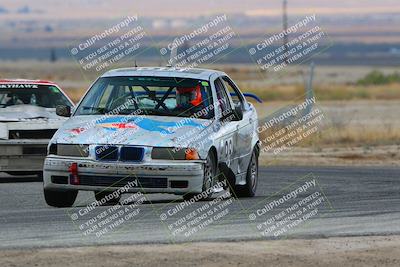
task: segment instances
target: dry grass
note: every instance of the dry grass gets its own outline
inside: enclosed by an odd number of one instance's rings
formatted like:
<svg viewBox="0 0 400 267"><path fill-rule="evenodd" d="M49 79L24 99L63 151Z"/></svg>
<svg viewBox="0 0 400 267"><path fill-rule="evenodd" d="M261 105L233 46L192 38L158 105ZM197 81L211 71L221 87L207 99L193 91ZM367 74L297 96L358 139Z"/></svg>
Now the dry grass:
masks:
<svg viewBox="0 0 400 267"><path fill-rule="evenodd" d="M315 87L315 94L319 100L352 100L356 99L373 100L389 100L400 99L400 83L394 83L386 85L375 85L371 86L353 85L352 84L348 85L319 85Z"/></svg>
<svg viewBox="0 0 400 267"><path fill-rule="evenodd" d="M318 126L319 130L295 144L298 147L311 147L317 151L325 147L376 146L400 145L400 114L400 100L359 100L357 101L328 101L318 102L318 107L324 115L323 119ZM256 108L258 112L261 126L273 113L290 106L294 103L289 102L267 102L267 104L257 104ZM264 132L260 132L260 139L263 140L267 137L279 132L285 125L278 125L274 128L269 128Z"/></svg>
<svg viewBox="0 0 400 267"><path fill-rule="evenodd" d="M261 153L259 160L261 165L265 166L274 165L323 166L342 166L346 165L369 166L400 166L400 146L394 146L359 146L341 147L336 146L320 148L316 149L312 147L295 147L287 151L281 153L275 154L269 152Z"/></svg>
<svg viewBox="0 0 400 267"><path fill-rule="evenodd" d="M67 90L66 91L66 92L70 98L71 98L73 102L78 103L80 99L83 95L85 92L85 90L78 90L80 89L76 90L71 89Z"/></svg>
<svg viewBox="0 0 400 267"><path fill-rule="evenodd" d="M335 147L366 146L396 145L400 145L400 129L398 128L394 129L389 126L385 128L376 128L369 126L353 127L355 126L346 126L338 128L333 126L324 126L321 130L305 138L296 144L297 147L312 147L315 151L319 151L325 147ZM260 140L266 140L267 136L271 136L273 132L279 129L271 129L273 130L265 131L260 133Z"/></svg>
<svg viewBox="0 0 400 267"><path fill-rule="evenodd" d="M362 100L387 100L400 99L400 83L394 83L386 85L375 85L367 86L351 84L331 84L333 85L320 84L314 86L314 93L319 100ZM304 85L299 84L279 85L256 85L252 83L238 81L238 85L242 88L246 88L246 92L253 92L265 101L276 101L278 100L283 101L296 99L304 95L305 92Z"/></svg>
<svg viewBox="0 0 400 267"><path fill-rule="evenodd" d="M345 146L354 145L358 146L363 145L363 146L392 145L400 145L400 129L395 129L390 126L387 126L383 128L375 128L368 126L352 127L339 127L341 128L334 127L324 130L316 134L305 140L302 144L304 146L327 146L340 145Z"/></svg>

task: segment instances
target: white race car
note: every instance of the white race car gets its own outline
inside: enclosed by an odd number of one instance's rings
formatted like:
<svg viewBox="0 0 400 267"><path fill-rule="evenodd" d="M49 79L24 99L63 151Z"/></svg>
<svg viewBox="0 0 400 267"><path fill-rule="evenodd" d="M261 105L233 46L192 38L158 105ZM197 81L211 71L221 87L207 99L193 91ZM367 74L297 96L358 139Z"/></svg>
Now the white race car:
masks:
<svg viewBox="0 0 400 267"><path fill-rule="evenodd" d="M180 69L167 67L165 68L129 68L112 70L99 77L86 93L74 111L67 106L57 107L57 115L71 117L57 132L50 142L44 166L44 193L47 204L57 207L67 207L73 205L79 190L94 191L97 200L112 203L119 201L120 193L134 192L182 194L186 199L200 195L208 198L213 192L229 188L239 197L253 197L257 188L258 170L259 138L256 130L258 122L256 110L251 103L247 102L237 85L223 72L203 69ZM115 192L112 199L104 198Z"/></svg>
<svg viewBox="0 0 400 267"><path fill-rule="evenodd" d="M18 80L0 80L0 172L6 172L12 175L20 175L37 174L41 176L44 159L47 154L47 148L49 141L57 130L67 119L56 115L56 105L65 105L73 108L73 103L63 91L55 84L49 81L29 80Z"/></svg>

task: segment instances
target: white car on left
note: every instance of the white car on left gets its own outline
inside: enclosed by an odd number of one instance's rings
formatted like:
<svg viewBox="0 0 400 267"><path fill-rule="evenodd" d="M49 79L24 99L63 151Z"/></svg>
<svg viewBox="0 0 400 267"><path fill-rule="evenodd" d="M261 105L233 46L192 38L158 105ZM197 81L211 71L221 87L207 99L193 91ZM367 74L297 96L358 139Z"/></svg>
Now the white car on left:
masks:
<svg viewBox="0 0 400 267"><path fill-rule="evenodd" d="M50 81L38 80L27 80L16 79L12 80L0 80L0 172L5 172L11 175L29 175L33 174L42 175L43 163L47 153L47 148L49 141L60 126L65 122L66 118L56 115L56 106L58 105L74 107L74 105L70 98L62 91L58 85Z"/></svg>

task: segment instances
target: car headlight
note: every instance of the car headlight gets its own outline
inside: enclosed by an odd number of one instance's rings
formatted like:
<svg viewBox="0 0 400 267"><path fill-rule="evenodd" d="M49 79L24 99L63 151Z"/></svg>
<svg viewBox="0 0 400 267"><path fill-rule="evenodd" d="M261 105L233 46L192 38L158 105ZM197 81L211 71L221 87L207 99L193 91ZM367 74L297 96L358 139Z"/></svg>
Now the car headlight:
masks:
<svg viewBox="0 0 400 267"><path fill-rule="evenodd" d="M186 148L176 148L158 147L154 147L152 150L151 155L152 159L174 160L196 160L200 159L199 155L196 149L190 148L184 149Z"/></svg>
<svg viewBox="0 0 400 267"><path fill-rule="evenodd" d="M6 123L0 123L0 139L7 139L9 138L9 134L8 127Z"/></svg>
<svg viewBox="0 0 400 267"><path fill-rule="evenodd" d="M61 156L80 157L88 157L89 155L89 147L88 145L70 144L51 144L49 148L49 154L57 155Z"/></svg>

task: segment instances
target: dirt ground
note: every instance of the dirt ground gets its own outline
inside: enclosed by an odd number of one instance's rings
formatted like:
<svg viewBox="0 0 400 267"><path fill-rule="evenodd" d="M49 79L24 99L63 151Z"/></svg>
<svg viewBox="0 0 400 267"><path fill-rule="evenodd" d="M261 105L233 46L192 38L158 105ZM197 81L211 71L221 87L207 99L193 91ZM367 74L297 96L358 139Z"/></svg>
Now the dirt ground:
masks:
<svg viewBox="0 0 400 267"><path fill-rule="evenodd" d="M6 267L11 266L104 266L400 266L400 236L378 236L374 237L346 237L305 240L300 239L290 240L208 243L207 242L164 245L147 245L113 246L41 249L15 250L8 250L0 251L0 266Z"/></svg>

